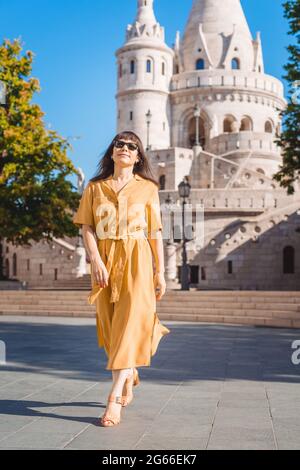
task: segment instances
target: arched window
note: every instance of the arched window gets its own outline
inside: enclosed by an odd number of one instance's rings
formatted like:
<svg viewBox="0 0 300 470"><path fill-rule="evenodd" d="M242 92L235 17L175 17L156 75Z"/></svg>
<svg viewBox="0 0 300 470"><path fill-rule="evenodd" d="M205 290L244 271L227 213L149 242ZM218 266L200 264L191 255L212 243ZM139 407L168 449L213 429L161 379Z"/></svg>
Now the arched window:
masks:
<svg viewBox="0 0 300 470"><path fill-rule="evenodd" d="M205 69L205 63L204 59L201 58L197 60L196 63L196 70L201 70Z"/></svg>
<svg viewBox="0 0 300 470"><path fill-rule="evenodd" d="M238 58L233 58L231 62L231 67L233 70L237 70L240 69L240 62Z"/></svg>
<svg viewBox="0 0 300 470"><path fill-rule="evenodd" d="M175 66L175 74L179 74L179 66L177 63Z"/></svg>
<svg viewBox="0 0 300 470"><path fill-rule="evenodd" d="M159 180L160 190L164 190L165 188L166 179L165 175L161 175L159 178Z"/></svg>
<svg viewBox="0 0 300 470"><path fill-rule="evenodd" d="M133 74L135 73L135 61L133 60L131 60L130 65L130 73Z"/></svg>
<svg viewBox="0 0 300 470"><path fill-rule="evenodd" d="M17 276L17 256L15 252L13 255L13 276Z"/></svg>
<svg viewBox="0 0 300 470"><path fill-rule="evenodd" d="M146 66L146 71L147 73L151 73L152 69L152 67L151 60L149 59L147 59Z"/></svg>
<svg viewBox="0 0 300 470"><path fill-rule="evenodd" d="M272 133L273 131L273 127L271 122L270 121L266 121L265 124L265 133Z"/></svg>
<svg viewBox="0 0 300 470"><path fill-rule="evenodd" d="M235 131L235 126L237 122L234 118L233 116L226 116L223 123L223 132L231 133Z"/></svg>
<svg viewBox="0 0 300 470"><path fill-rule="evenodd" d="M122 65L120 62L119 67L119 78L122 78Z"/></svg>
<svg viewBox="0 0 300 470"><path fill-rule="evenodd" d="M162 75L165 75L165 62L162 62Z"/></svg>
<svg viewBox="0 0 300 470"><path fill-rule="evenodd" d="M253 130L252 121L249 117L243 117L241 121L241 124L240 131L251 131Z"/></svg>
<svg viewBox="0 0 300 470"><path fill-rule="evenodd" d="M291 246L285 246L283 250L283 273L286 274L293 274L295 266L294 267L295 261L295 251L293 247Z"/></svg>

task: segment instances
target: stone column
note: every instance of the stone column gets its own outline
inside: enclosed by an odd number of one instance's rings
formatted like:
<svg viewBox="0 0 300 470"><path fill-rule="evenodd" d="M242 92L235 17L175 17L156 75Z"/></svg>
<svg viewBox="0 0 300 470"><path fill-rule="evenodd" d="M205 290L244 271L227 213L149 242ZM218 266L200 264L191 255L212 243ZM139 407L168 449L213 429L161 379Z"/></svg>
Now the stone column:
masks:
<svg viewBox="0 0 300 470"><path fill-rule="evenodd" d="M193 147L193 170L191 176L191 184L193 188L199 188L200 186L200 180L201 162L200 162L202 147L199 145Z"/></svg>

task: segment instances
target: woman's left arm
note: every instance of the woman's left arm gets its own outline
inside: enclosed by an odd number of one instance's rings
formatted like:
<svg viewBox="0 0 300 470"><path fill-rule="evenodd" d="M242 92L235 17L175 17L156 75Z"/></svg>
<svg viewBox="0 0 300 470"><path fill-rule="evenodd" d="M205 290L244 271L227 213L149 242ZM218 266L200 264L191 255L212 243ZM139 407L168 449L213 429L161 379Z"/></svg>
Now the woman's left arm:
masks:
<svg viewBox="0 0 300 470"><path fill-rule="evenodd" d="M155 265L154 281L156 298L158 300L160 300L164 294L166 290L166 284L164 274L165 270L164 263L164 251L162 235L162 230L155 231L155 236L153 239L150 235L148 238L149 243L154 257Z"/></svg>

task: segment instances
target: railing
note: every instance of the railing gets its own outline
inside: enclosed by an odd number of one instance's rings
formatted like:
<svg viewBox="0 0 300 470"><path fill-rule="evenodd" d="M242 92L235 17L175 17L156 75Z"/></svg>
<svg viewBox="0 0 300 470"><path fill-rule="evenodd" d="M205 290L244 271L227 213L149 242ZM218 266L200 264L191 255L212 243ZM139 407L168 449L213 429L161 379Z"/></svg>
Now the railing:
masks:
<svg viewBox="0 0 300 470"><path fill-rule="evenodd" d="M236 71L232 74L226 74L222 71L218 71L214 70L213 72L205 70L206 71L195 71L182 73L173 77L170 87L171 91L174 91L191 88L212 87L223 87L253 89L269 92L281 97L283 97L284 91L283 85L281 81L269 75L264 74L250 73L246 75L242 72L238 73Z"/></svg>
<svg viewBox="0 0 300 470"><path fill-rule="evenodd" d="M189 203L192 204L194 211L196 208L195 204L203 205L205 210L209 209L222 210L235 210L239 211L246 210L251 210L264 212L267 209L276 209L280 212L284 208L288 209L300 210L300 195L292 196L287 196L285 189L273 189L272 191L264 189L255 189L255 196L250 188L232 188L226 189L222 188L218 189L193 189L191 194ZM163 204L169 193L172 198L180 206L178 191L168 190L160 190L160 203Z"/></svg>
<svg viewBox="0 0 300 470"><path fill-rule="evenodd" d="M273 142L276 138L275 134L271 134L266 133L249 131L242 131L244 132L232 133L225 133L213 138L209 140L209 149L213 152L217 154L225 152L233 151L238 149L243 150L253 150L267 152L281 153L280 146Z"/></svg>

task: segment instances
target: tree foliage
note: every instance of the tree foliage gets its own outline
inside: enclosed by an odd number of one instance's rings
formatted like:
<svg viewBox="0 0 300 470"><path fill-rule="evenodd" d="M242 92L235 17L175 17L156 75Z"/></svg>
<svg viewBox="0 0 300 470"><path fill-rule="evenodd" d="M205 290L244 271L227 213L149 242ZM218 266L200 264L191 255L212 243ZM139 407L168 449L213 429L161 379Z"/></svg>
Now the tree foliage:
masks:
<svg viewBox="0 0 300 470"><path fill-rule="evenodd" d="M280 186L285 187L288 194L293 194L295 190L294 186L294 182L299 180L300 170L300 0L290 0L283 3L284 11L284 16L289 20L289 35L293 36L295 40L287 49L289 53L288 63L284 67L286 74L283 78L287 80L289 85L289 96L288 105L281 115L283 122L283 131L279 139L275 141L283 148L283 162L278 171L273 177L276 181L280 182Z"/></svg>
<svg viewBox="0 0 300 470"><path fill-rule="evenodd" d="M57 132L47 129L43 120L44 114L38 104L32 103L33 95L40 91L39 80L31 77L33 57L33 53L29 51L22 53L22 46L19 40L5 40L0 47L0 81L4 89L0 111L0 236L17 245L31 245L30 241L39 242L42 238L50 241L52 237L77 236L78 230L72 222L72 214L78 205L79 196L73 184L66 178L78 172L67 156L67 152L71 146L67 140L59 136Z"/></svg>

